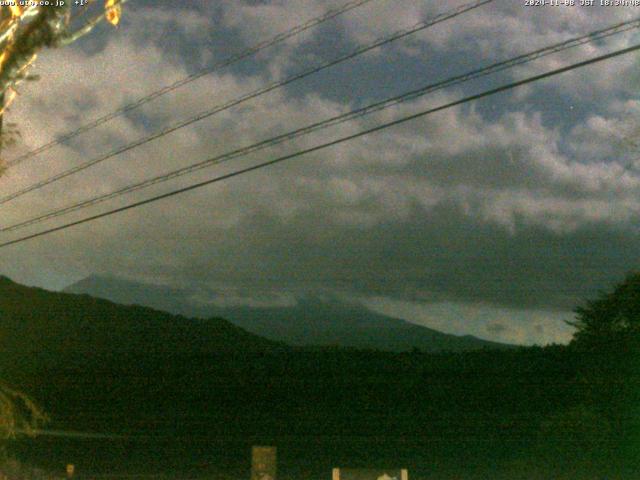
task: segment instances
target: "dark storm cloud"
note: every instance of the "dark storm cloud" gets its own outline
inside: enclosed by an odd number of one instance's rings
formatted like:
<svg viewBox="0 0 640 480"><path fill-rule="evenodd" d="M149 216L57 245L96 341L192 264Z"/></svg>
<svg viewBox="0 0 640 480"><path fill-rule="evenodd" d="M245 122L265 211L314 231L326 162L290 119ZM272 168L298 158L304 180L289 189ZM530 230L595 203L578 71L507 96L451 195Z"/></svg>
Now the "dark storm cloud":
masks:
<svg viewBox="0 0 640 480"><path fill-rule="evenodd" d="M510 329L504 325L498 322L493 322L486 326L486 330L491 333L503 333Z"/></svg>
<svg viewBox="0 0 640 480"><path fill-rule="evenodd" d="M489 302L493 304L526 309L570 310L621 278L629 269L640 268L640 246L637 235L595 227L586 227L570 234L555 234L544 229L519 226L515 235L500 227L484 225L467 217L454 206L443 206L427 213L417 208L406 221L382 224L372 228L326 228L329 218L320 215L286 223L266 214L256 214L235 228L223 232L203 231L201 239L190 234L176 253L187 261L178 267L182 279L207 283L230 283L250 289L280 286L285 289L323 289L349 292L362 295L382 295L416 301ZM151 272L155 274L175 274L175 265L169 270ZM218 238L214 246L207 248L209 238ZM201 259L198 266L189 257Z"/></svg>

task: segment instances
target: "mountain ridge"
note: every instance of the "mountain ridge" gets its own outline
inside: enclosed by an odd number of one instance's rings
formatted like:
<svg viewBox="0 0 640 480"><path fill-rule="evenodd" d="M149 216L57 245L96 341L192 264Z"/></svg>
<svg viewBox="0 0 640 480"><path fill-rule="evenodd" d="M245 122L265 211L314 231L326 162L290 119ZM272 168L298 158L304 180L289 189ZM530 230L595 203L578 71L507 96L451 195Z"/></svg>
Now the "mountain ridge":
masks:
<svg viewBox="0 0 640 480"><path fill-rule="evenodd" d="M335 298L322 298L313 295L297 296L294 305L258 306L220 306L213 303L195 302L191 299L202 292L193 289L154 285L127 280L112 276L91 275L65 288L64 292L89 295L110 300L123 305L142 305L177 314L199 318L218 317L226 319L240 328L270 340L283 342L295 346L332 346L399 351L418 349L430 352L447 351L462 351L486 348L512 348L513 346L481 339L470 335L459 336L448 334L400 319L376 313L356 303L348 303ZM204 292L213 297L215 292Z"/></svg>
<svg viewBox="0 0 640 480"><path fill-rule="evenodd" d="M144 306L124 306L106 299L61 292L54 292L39 288L23 286L6 277L0 277L0 351L9 354L36 354L63 352L67 354L124 354L141 352L181 354L214 353L239 350L262 350L282 347L276 342L271 342L245 331L221 318L198 319L172 314Z"/></svg>

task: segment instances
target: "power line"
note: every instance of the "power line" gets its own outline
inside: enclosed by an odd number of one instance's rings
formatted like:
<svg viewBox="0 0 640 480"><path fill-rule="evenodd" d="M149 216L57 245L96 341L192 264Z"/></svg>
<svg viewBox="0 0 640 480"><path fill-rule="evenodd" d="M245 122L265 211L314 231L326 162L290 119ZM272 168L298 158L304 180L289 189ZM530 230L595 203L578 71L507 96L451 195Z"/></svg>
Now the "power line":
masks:
<svg viewBox="0 0 640 480"><path fill-rule="evenodd" d="M322 15L309 20L288 30L225 59L209 67L203 69L143 97L72 131L35 149L7 162L8 167L14 166L51 148L99 126L107 122L198 79L214 71L231 65L256 54L263 50L282 42L316 26L373 1L374 0L353 0L337 8L331 9Z"/></svg>
<svg viewBox="0 0 640 480"><path fill-rule="evenodd" d="M183 128L252 99L346 61L354 58L374 49L426 29L432 26L456 17L493 1L494 0L481 0L458 7L437 15L423 22L418 23L407 29L400 30L388 36L381 38L370 44L362 46L351 52L338 58L322 64L281 80L203 112L201 112L187 120L163 129L151 135L135 141L100 157L88 161L10 194L0 197L0 204L6 203L23 195L80 172L95 165Z"/></svg>
<svg viewBox="0 0 640 480"><path fill-rule="evenodd" d="M12 231L94 205L98 204L116 197L139 190L206 168L274 146L304 135L391 107L398 104L438 90L472 80L535 60L544 56L640 27L640 18L633 20L546 47L460 75L378 102L369 105L259 142L217 156L122 188L108 193L96 196L80 202L45 213L0 229L0 232Z"/></svg>
<svg viewBox="0 0 640 480"><path fill-rule="evenodd" d="M563 73L636 51L640 49L640 43L636 45L553 70L495 88L473 95L388 122L366 130L290 154L286 155L210 179L181 188L121 207L29 235L0 244L0 248L12 245L89 222L184 193L276 164L333 146L388 128L447 109L486 97Z"/></svg>

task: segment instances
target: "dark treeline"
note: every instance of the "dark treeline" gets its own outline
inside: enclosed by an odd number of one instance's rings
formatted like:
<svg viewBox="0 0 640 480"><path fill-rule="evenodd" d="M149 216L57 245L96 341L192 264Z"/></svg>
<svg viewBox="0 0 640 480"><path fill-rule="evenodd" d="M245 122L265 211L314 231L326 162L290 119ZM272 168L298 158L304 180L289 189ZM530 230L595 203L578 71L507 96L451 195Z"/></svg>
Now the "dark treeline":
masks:
<svg viewBox="0 0 640 480"><path fill-rule="evenodd" d="M81 463L111 470L138 461L138 468L175 469L212 462L235 471L246 465L249 444L270 443L280 446L282 475L306 467L311 472L329 472L332 465L401 465L427 478L438 478L433 474L459 470L460 474L496 472L566 473L568 478L598 478L603 474L625 476L631 467L638 400L638 374L627 352L601 355L559 346L506 351L483 351L453 354L393 353L331 349L316 351L293 350L268 353L170 357L138 356L102 358L65 358L16 369L11 379L39 400L53 417L52 429L118 433L132 436L121 441L41 439L24 443L17 448L37 462L47 461L35 445L64 448ZM137 460L123 453L137 451Z"/></svg>
<svg viewBox="0 0 640 480"><path fill-rule="evenodd" d="M280 479L328 478L334 466L396 466L409 468L413 479L493 478L614 480L637 478L640 464L636 451L640 441L640 371L639 367L640 276L623 288L578 310L578 333L572 345L433 354L415 351L400 353L333 348L295 349L262 340L216 319L208 330L205 322L197 322L195 330L184 329L184 321L143 307L124 307L83 296L56 294L9 284L0 298L0 312L5 328L0 359L3 379L36 399L53 419L47 428L59 432L86 432L117 434L117 438L82 438L46 435L13 443L12 451L21 461L52 471L60 471L66 463L78 464L78 478L89 478L96 473L173 472L183 477L247 478L250 445L270 443L279 447ZM199 335L195 354L188 351L194 330ZM29 348L29 338L40 338L37 348Z"/></svg>

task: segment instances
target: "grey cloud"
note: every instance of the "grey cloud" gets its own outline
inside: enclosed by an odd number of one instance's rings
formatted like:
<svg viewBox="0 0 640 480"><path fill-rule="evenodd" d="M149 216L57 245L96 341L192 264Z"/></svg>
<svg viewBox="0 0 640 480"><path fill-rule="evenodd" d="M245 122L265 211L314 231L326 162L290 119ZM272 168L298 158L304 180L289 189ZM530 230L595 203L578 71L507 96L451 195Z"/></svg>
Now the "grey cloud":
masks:
<svg viewBox="0 0 640 480"><path fill-rule="evenodd" d="M503 333L509 330L509 328L503 324L498 322L491 322L493 323L489 323L486 327L487 332L492 333L502 334Z"/></svg>
<svg viewBox="0 0 640 480"><path fill-rule="evenodd" d="M129 233L126 253L117 253L117 242L106 251L93 253L97 258L88 263L110 270L109 261L130 273L135 267L138 274L207 283L226 283L247 288L279 286L284 289L318 289L342 291L363 295L383 295L411 300L485 302L519 308L543 308L567 311L594 295L602 288L621 278L627 270L637 266L638 246L636 235L600 229L587 229L568 235L558 235L541 228L520 228L514 235L504 229L472 221L454 207L437 208L429 212L417 208L407 221L379 224L372 228L327 226L330 219L321 215L284 221L266 212L255 212L231 228L219 228L203 225L172 233L150 221ZM129 255L134 263L127 265Z"/></svg>
<svg viewBox="0 0 640 480"><path fill-rule="evenodd" d="M620 279L628 269L639 268L638 220L640 179L633 171L623 171L623 159L607 157L607 147L593 154L607 135L596 135L602 122L614 125L624 121L635 108L619 89L606 89L595 74L579 77L606 100L591 121L559 127L546 123L544 113L555 106L535 101L536 95L494 100L497 111L490 117L479 107L458 108L196 192L0 252L4 272L28 283L60 283L92 273L111 273L168 282L218 284L237 289L337 291L364 297L378 296L426 304L444 302L476 303L563 313ZM23 151L152 90L184 77L201 58L186 62L161 48L162 35L139 42L145 31L127 30L98 51L71 50L40 60L41 72L48 82L49 94L27 87L11 115L25 126ZM148 177L350 109L355 100L328 100L325 85L298 97L277 92L141 149L6 207L4 221L19 219ZM187 115L261 85L261 76L232 69L204 78L174 95L148 105L137 117L124 117L7 175L2 181L7 192L140 136L153 126ZM297 18L307 18L327 7L319 2L278 2L256 8L245 2L235 11L230 1L220 3L225 15L204 20L192 14L172 20L169 11L158 11L154 21L164 26L182 21L183 37L175 37L180 48L188 49L187 38L196 32L196 45L203 45L207 26L225 32L244 30L243 42L285 28ZM473 46L459 42L467 35L481 36L489 48L495 40L508 50L524 38L521 32L534 31L538 42L550 32L573 33L592 27L597 20L575 10L576 27L567 23L569 12L543 17L512 6L499 11L513 22L495 35L495 24L501 19L478 14L439 35L442 53L461 54ZM219 168L201 172L108 205L114 206L229 171L234 166L245 165L306 147L455 98L461 91L444 93L347 125L343 125ZM341 19L344 29L360 21L355 37L399 27L381 6L369 32L362 12L358 20ZM292 48L264 54L268 77L295 60ZM295 6L296 15L284 18L277 16ZM412 7L405 12L407 22L417 14ZM143 22L132 9L130 23ZM314 44L312 33L298 42ZM51 111L65 122L51 123ZM577 98L589 110L591 100ZM273 24L257 14L266 11ZM608 11L611 18L628 14ZM251 30L256 23L268 31ZM399 56L417 53L397 51Z"/></svg>

